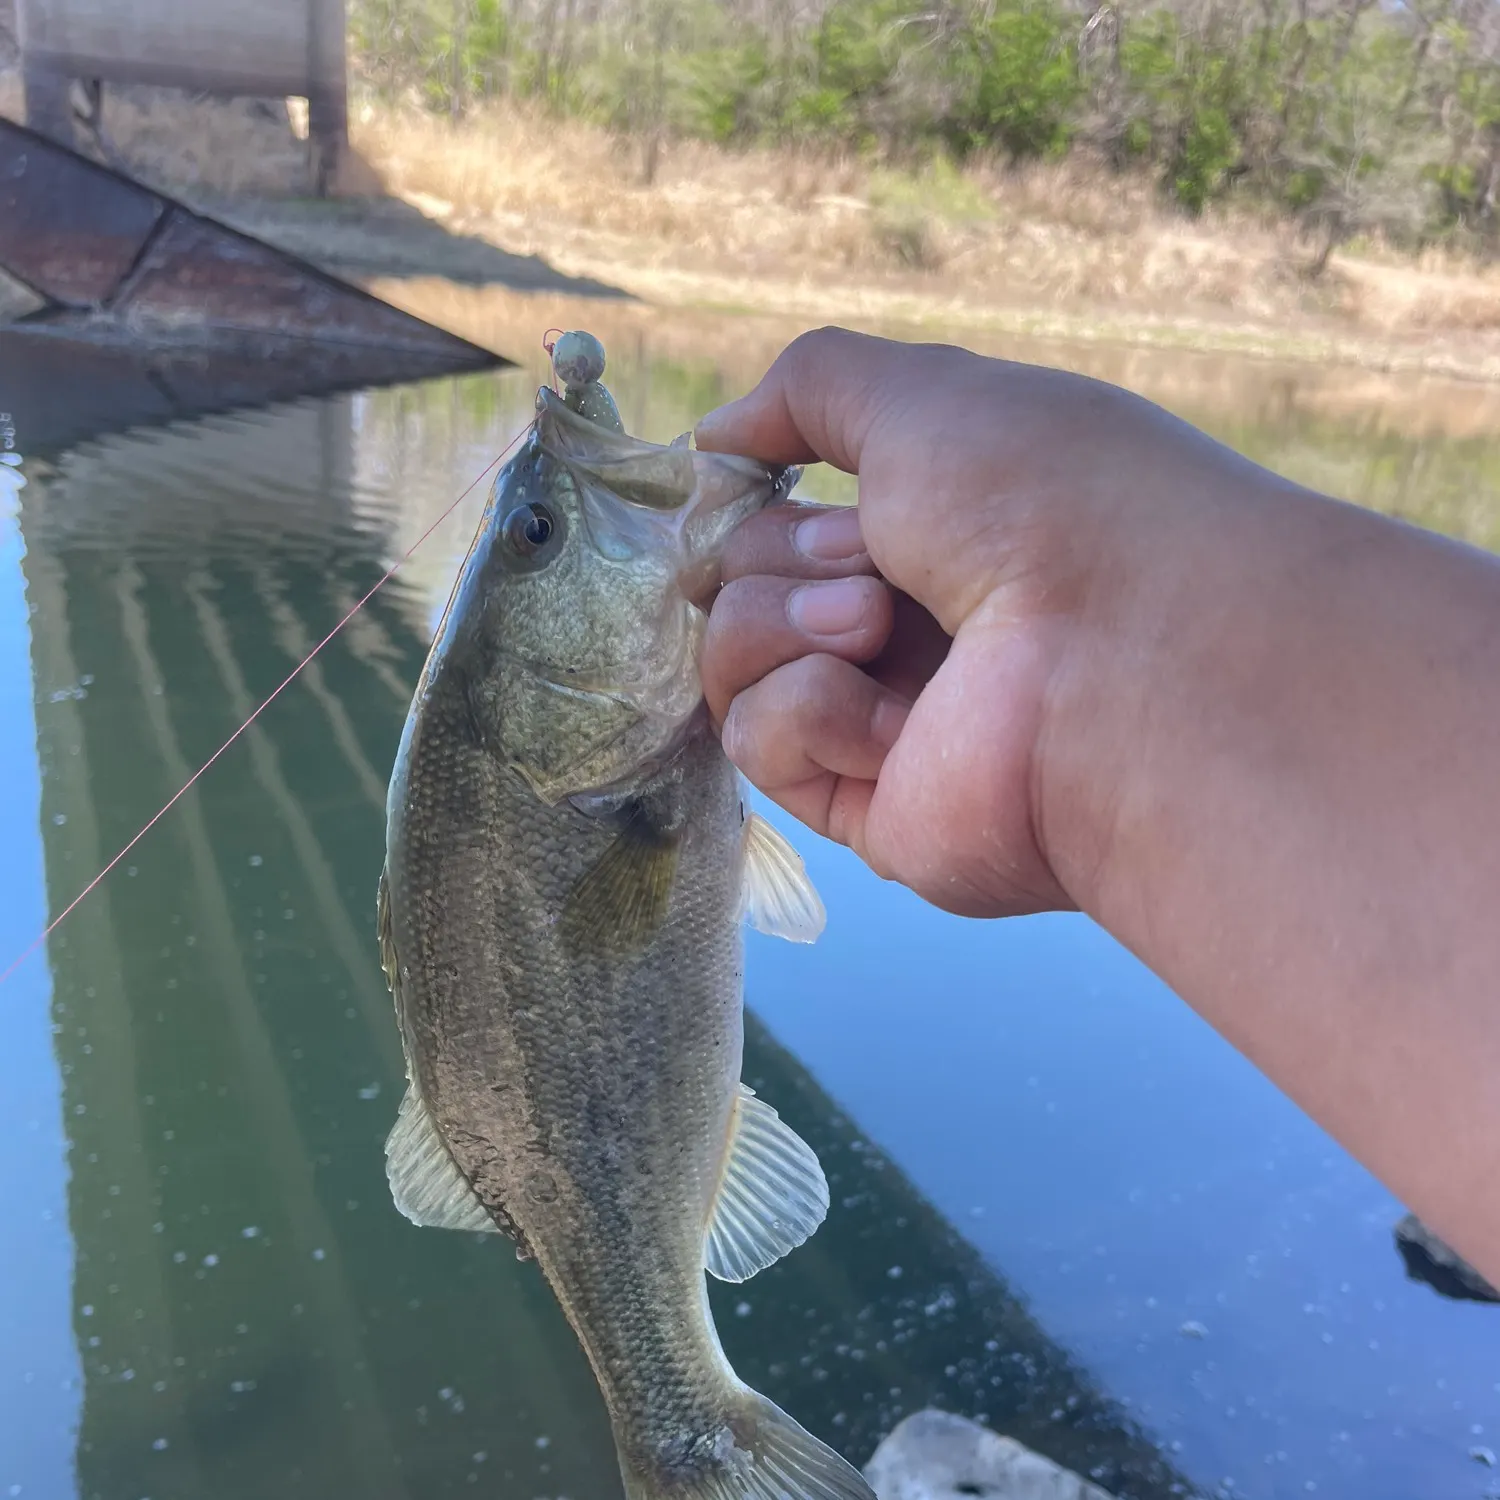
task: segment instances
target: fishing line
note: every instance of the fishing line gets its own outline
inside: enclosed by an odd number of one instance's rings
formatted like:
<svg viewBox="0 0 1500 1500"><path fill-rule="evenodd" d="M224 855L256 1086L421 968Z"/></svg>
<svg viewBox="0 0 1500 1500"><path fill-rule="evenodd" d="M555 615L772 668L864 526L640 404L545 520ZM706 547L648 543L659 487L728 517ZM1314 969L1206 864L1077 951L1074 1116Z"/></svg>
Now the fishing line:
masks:
<svg viewBox="0 0 1500 1500"><path fill-rule="evenodd" d="M295 667L291 672L149 820L89 882L69 904L0 974L0 987L6 982L156 825L299 675L367 603L399 570L498 464L502 463L528 429L524 426L392 565Z"/></svg>

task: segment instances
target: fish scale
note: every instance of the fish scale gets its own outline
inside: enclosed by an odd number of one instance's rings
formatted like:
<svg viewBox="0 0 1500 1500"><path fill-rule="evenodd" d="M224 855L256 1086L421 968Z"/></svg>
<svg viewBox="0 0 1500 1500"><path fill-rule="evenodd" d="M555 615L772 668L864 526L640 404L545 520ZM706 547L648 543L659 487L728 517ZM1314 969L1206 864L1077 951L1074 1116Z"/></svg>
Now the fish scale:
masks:
<svg viewBox="0 0 1500 1500"><path fill-rule="evenodd" d="M386 1151L396 1205L417 1224L506 1233L538 1265L585 1349L610 1413L628 1500L873 1500L858 1472L733 1374L712 1323L704 1272L740 1281L802 1244L828 1211L827 1185L811 1151L742 1083L743 922L804 942L821 930L822 908L794 852L764 820L745 811L740 781L710 729L694 664L704 618L687 597L714 574L717 548L737 520L785 495L793 476L742 460L629 439L602 381L604 351L585 334L565 334L553 352L564 395L543 389L527 440L498 477L416 691L391 782L378 926L407 1058L408 1090Z"/></svg>

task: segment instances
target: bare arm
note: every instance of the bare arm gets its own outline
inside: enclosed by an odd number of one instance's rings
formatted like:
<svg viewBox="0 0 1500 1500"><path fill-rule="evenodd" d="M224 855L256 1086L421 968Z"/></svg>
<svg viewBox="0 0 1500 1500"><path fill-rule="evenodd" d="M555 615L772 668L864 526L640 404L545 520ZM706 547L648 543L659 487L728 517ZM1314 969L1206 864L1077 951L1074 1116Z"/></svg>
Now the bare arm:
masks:
<svg viewBox="0 0 1500 1500"><path fill-rule="evenodd" d="M781 805L938 905L979 917L1077 906L1109 929L1492 1279L1500 1276L1500 561L1285 483L1126 392L1061 373L826 331L793 344L752 395L701 424L699 444L787 462L824 458L861 475L859 512L816 520L768 511L737 534L711 618L704 682L731 756Z"/></svg>

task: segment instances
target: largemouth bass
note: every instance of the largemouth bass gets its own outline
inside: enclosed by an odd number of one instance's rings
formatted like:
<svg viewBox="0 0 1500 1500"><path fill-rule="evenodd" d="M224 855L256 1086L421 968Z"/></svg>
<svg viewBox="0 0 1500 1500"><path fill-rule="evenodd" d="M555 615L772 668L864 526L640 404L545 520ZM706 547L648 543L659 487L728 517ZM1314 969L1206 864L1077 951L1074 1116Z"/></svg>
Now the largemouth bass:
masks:
<svg viewBox="0 0 1500 1500"><path fill-rule="evenodd" d="M859 1473L733 1373L714 1330L703 1273L741 1282L803 1243L827 1213L828 1189L814 1153L742 1084L742 922L804 942L822 930L823 910L798 857L766 821L745 812L740 782L708 725L695 663L704 617L690 600L714 582L720 543L741 518L788 493L794 476L746 461L628 438L605 386L598 342L575 332L555 344L554 367L565 393L543 387L525 443L498 475L415 693L390 786L378 929L406 1053L409 1086L386 1152L396 1206L417 1224L502 1232L539 1265L585 1349L609 1410L628 1500L874 1500Z"/></svg>

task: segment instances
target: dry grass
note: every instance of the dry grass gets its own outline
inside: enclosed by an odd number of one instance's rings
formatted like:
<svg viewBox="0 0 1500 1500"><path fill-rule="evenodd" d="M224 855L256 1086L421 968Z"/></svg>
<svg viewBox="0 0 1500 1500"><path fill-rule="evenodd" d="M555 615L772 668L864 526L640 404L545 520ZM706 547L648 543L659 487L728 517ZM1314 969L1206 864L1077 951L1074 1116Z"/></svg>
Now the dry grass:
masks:
<svg viewBox="0 0 1500 1500"><path fill-rule="evenodd" d="M815 289L899 316L920 302L936 316L984 309L1034 313L1094 309L1252 329L1363 329L1387 337L1442 331L1466 336L1500 330L1500 273L1437 257L1418 263L1341 255L1317 285L1299 273L1306 252L1284 231L1246 215L1192 222L1164 209L1150 188L1078 162L1008 171L978 166L961 174L941 167L911 176L870 171L859 164L767 150L732 153L689 141L670 148L651 187L642 184L637 148L583 124L507 109L462 124L365 108L354 128L359 151L390 189L456 229L491 236L515 252L543 254L562 270L610 278L644 294L763 308L785 307L789 289Z"/></svg>
<svg viewBox="0 0 1500 1500"><path fill-rule="evenodd" d="M128 169L144 181L176 194L216 197L307 194L311 187L307 145L294 131L286 99L214 100L175 90L113 87L105 90L103 123L106 139ZM0 67L0 116L24 122L24 100L20 73L14 68ZM83 148L101 155L88 141Z"/></svg>
<svg viewBox="0 0 1500 1500"><path fill-rule="evenodd" d="M858 162L779 150L728 151L687 141L664 150L654 183L643 184L639 145L585 124L517 108L498 109L461 123L365 105L351 122L356 153L346 192L396 195L451 230L487 239L516 254L540 256L563 272L613 282L659 307L712 307L868 325L918 325L971 339L996 330L1217 347L1489 374L1500 368L1500 273L1436 251L1414 261L1377 245L1338 255L1316 285L1300 274L1307 252L1283 229L1247 214L1190 221L1165 209L1150 185L1077 161L1010 171L981 164L959 172L939 162L919 173L878 171ZM162 188L199 199L302 197L309 190L307 152L285 101L210 102L157 90L110 91L104 118L109 137L130 168ZM17 77L0 70L0 113L20 113Z"/></svg>
<svg viewBox="0 0 1500 1500"><path fill-rule="evenodd" d="M292 130L286 100L199 100L173 90L141 89L106 89L103 122L107 137L133 172L145 180L172 191L222 196L308 193L311 187L307 146Z"/></svg>

